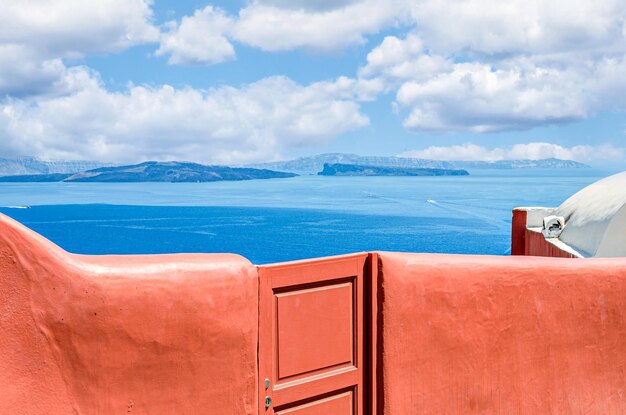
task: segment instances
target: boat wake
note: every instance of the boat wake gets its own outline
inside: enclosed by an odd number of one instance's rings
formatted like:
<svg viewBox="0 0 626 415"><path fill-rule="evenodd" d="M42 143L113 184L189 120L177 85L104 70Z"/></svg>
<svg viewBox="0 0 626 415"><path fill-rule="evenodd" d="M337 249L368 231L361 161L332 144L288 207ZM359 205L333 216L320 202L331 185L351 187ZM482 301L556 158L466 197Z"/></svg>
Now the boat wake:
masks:
<svg viewBox="0 0 626 415"><path fill-rule="evenodd" d="M466 208L459 208L454 205L461 205L460 203L448 202L439 202L433 199L427 199L426 202L433 205L445 210L464 216L474 217L492 225L501 230L509 230L510 224L503 220L481 213L477 210L472 209L465 205L462 205Z"/></svg>

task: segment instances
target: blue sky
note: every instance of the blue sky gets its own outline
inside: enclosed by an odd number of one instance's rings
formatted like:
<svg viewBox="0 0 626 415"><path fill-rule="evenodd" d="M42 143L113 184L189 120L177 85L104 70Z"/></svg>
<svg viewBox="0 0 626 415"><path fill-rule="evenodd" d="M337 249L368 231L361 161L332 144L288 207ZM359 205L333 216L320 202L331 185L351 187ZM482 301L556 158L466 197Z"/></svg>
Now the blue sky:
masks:
<svg viewBox="0 0 626 415"><path fill-rule="evenodd" d="M444 159L495 160L506 158L569 158L600 166L625 166L626 97L626 3L615 0L584 1L496 0L443 1L439 0L319 0L193 1L103 0L88 2L76 0L9 2L0 9L0 156L30 155L48 159L85 159L120 162L173 159L230 164L276 160L326 152L391 155Z"/></svg>

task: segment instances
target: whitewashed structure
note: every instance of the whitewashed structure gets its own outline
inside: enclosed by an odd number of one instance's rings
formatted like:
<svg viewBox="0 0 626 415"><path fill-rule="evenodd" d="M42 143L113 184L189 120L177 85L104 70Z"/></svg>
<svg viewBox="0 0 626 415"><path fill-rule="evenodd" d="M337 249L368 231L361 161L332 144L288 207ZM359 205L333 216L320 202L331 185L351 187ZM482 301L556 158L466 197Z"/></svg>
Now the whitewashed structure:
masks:
<svg viewBox="0 0 626 415"><path fill-rule="evenodd" d="M525 254L553 256L547 250L559 250L566 256L579 257L626 257L626 171L608 177L590 185L573 195L557 208L516 208L514 215L524 212L526 225ZM537 232L545 238L545 243L538 243Z"/></svg>

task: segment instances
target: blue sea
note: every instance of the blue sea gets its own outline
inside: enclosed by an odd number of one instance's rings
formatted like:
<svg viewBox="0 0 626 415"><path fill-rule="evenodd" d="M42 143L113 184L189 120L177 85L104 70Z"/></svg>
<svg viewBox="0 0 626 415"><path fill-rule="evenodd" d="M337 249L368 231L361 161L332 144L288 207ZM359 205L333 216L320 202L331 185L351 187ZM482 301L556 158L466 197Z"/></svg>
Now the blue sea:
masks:
<svg viewBox="0 0 626 415"><path fill-rule="evenodd" d="M517 206L557 206L575 192L611 173L592 169L568 170L494 170L470 171L471 176L431 177L340 177L304 176L282 179L205 183L0 183L0 212L12 217L71 252L85 254L138 254L194 252L228 252L242 255L254 263L260 264L372 250L509 255L511 210Z"/></svg>

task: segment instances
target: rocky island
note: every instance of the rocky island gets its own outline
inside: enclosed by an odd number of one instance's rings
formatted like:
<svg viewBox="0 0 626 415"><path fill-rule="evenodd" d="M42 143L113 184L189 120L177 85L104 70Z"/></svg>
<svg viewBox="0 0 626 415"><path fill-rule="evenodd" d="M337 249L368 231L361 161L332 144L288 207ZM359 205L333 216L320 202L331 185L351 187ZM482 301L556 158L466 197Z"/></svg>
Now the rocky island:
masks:
<svg viewBox="0 0 626 415"><path fill-rule="evenodd" d="M0 181L5 182L131 182L203 182L226 181L236 181L258 179L287 178L297 176L297 174L264 169L246 168L236 168L225 166L209 166L195 163L183 162L163 162L149 161L134 165L111 167L103 167L72 174L61 174L21 175L0 177Z"/></svg>
<svg viewBox="0 0 626 415"><path fill-rule="evenodd" d="M448 161L392 156L360 156L355 154L337 153L326 153L292 160L263 163L250 164L245 167L262 168L304 174L314 174L322 170L324 164L345 164L399 168L451 169L490 169L502 170L523 169L564 169L589 168L589 166L575 161L551 158L539 160L525 160L473 161Z"/></svg>
<svg viewBox="0 0 626 415"><path fill-rule="evenodd" d="M317 175L328 176L457 176L470 175L466 170L426 168L401 168L347 164L335 163L333 164L325 163L322 171Z"/></svg>

